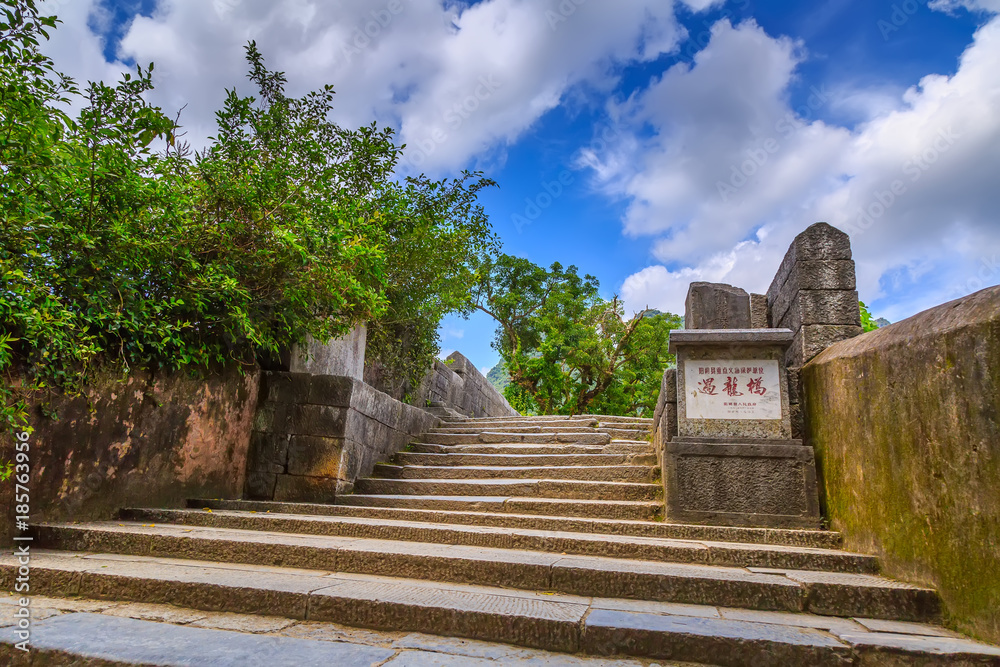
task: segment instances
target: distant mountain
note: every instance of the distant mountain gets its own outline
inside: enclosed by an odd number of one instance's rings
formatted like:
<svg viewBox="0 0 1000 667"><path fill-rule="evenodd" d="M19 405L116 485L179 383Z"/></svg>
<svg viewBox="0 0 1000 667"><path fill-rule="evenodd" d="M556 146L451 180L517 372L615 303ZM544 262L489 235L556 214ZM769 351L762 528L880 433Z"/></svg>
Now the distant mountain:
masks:
<svg viewBox="0 0 1000 667"><path fill-rule="evenodd" d="M502 360L488 372L487 377L488 381L502 394L504 390L510 383L510 377Z"/></svg>
<svg viewBox="0 0 1000 667"><path fill-rule="evenodd" d="M881 328L889 325L891 322L885 318L879 318L875 320L875 322L879 328Z"/></svg>

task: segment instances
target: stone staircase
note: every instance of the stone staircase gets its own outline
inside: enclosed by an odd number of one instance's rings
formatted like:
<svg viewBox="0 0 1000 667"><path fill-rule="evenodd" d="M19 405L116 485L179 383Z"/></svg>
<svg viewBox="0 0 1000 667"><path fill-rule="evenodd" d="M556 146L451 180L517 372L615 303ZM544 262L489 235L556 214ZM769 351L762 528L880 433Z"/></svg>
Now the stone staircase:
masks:
<svg viewBox="0 0 1000 667"><path fill-rule="evenodd" d="M355 493L332 505L216 500L191 500L188 509L123 509L119 521L34 526L32 594L174 605L184 609L264 615L387 631L424 633L588 656L629 656L642 660L666 660L715 665L1000 665L1000 649L970 641L939 626L942 607L935 591L882 578L874 557L841 551L839 534L823 531L681 525L663 522L660 471L648 437L651 420L584 416L448 420L355 484ZM491 664L627 664L548 655L516 659L498 649ZM17 562L0 558L0 573L11 590ZM411 657L406 664L479 665L480 658L420 662Z"/></svg>

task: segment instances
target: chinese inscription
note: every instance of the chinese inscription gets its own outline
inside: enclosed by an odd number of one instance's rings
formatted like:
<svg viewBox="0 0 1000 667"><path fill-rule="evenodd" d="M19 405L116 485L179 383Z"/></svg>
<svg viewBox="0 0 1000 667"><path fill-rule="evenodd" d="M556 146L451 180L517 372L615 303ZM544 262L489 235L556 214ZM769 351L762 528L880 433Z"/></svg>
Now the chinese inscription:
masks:
<svg viewBox="0 0 1000 667"><path fill-rule="evenodd" d="M781 419L780 377L777 361L756 359L744 361L722 360L689 360L685 361L686 403L686 414L688 419L751 419L758 420Z"/></svg>

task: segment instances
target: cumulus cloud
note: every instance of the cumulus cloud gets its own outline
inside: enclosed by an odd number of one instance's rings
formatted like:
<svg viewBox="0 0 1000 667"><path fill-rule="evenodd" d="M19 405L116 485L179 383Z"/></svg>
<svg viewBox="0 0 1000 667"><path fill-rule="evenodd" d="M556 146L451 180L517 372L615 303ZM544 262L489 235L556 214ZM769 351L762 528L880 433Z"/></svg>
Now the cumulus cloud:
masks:
<svg viewBox="0 0 1000 667"><path fill-rule="evenodd" d="M156 63L156 89L152 99L169 111L187 107L182 118L195 145L204 142L214 129L213 113L221 104L225 87L249 92L242 49L248 40L257 40L271 67L288 72L291 91L300 92L333 82L337 91L336 120L352 127L375 120L400 130L402 140L410 146L410 165L435 174L463 167L473 158L513 142L544 114L558 105L571 87L582 82L597 86L613 77L616 64L650 60L674 49L684 33L675 20L672 3L653 0L623 0L612 4L582 0L487 0L471 5L425 0L344 0L335 3L308 0L159 0L152 15L134 17L120 42L117 55L122 62ZM93 59L102 46L87 26L97 11L94 0L48 0L67 16L66 28L49 48L63 66L77 72L105 74L110 67Z"/></svg>
<svg viewBox="0 0 1000 667"><path fill-rule="evenodd" d="M687 284L693 280L727 281L758 292L766 288L791 238L814 221L826 220L852 234L862 298L886 300L884 314L893 320L1000 280L995 258L1000 246L1000 228L995 213L1000 203L994 175L1000 171L1000 118L993 112L1000 103L1000 18L979 29L953 76L930 75L888 104L885 91L878 91L879 103L868 106L871 116L850 130L816 120L812 102L795 110L788 105L788 90L801 58L800 45L768 35L752 22L734 26L722 21L714 27L711 41L690 66L676 65L625 110L635 124L650 124L657 132L628 159L613 155L615 163L640 165L627 175L602 173L606 185L632 201L623 222L626 234L650 237L653 256L661 262L626 279L622 292L632 308L649 304L677 311L682 309ZM829 104L834 93L818 87L812 92L817 105Z"/></svg>

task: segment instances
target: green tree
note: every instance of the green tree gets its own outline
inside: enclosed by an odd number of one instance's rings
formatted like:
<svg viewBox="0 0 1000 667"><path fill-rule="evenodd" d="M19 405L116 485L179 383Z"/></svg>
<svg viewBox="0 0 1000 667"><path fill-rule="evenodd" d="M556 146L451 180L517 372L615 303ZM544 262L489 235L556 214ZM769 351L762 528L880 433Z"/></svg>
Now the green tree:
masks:
<svg viewBox="0 0 1000 667"><path fill-rule="evenodd" d="M329 86L295 99L285 94L286 76L268 69L254 42L245 50L254 97L228 90L211 145L195 154L179 140L179 124L143 99L151 87L152 65L125 76L114 86L92 81L82 92L37 49L58 20L40 15L35 0L0 0L0 237L0 372L1 428L6 431L25 424L25 397L44 387L74 388L85 382L96 365L203 370L218 364L252 364L256 358L272 357L308 336L323 340L341 334L358 322L375 322L374 328L410 327L418 344L397 346L384 357L405 370L411 359L429 359L440 314L468 303L472 260L493 243L487 220L474 199L487 182L472 174L451 183L420 178L397 184L392 175L401 153L390 130L369 126L351 131L330 121L335 91ZM74 119L61 110L69 106L83 107ZM444 250L436 265L434 249Z"/></svg>
<svg viewBox="0 0 1000 667"><path fill-rule="evenodd" d="M422 176L407 179L405 183L389 187L378 203L386 233L386 295L388 306L385 315L369 323L365 378L369 384L398 398L408 398L421 382L440 350L438 328L441 319L450 312L470 312L469 294L475 283L474 267L484 258L497 251L498 244L484 211L477 201L478 191L496 184L477 173L464 172L462 178L449 181L432 181Z"/></svg>
<svg viewBox="0 0 1000 667"><path fill-rule="evenodd" d="M628 318L617 296L609 301L600 297L598 280L591 275L579 276L577 267L554 263L548 271L522 258L502 255L479 266L480 281L475 294L475 307L492 316L499 324L493 346L500 352L512 380L505 393L515 409L543 414L579 414L589 412L625 415L643 414L654 410L663 370L673 360L667 352L669 330L681 326L679 317L647 310Z"/></svg>

